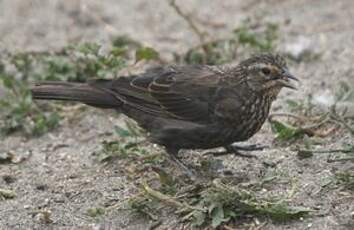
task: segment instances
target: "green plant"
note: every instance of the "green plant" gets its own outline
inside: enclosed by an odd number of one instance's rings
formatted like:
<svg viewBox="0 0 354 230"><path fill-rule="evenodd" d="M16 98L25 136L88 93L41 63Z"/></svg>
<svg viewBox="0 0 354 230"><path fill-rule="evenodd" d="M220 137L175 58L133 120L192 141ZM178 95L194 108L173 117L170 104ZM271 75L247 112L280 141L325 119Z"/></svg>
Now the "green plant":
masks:
<svg viewBox="0 0 354 230"><path fill-rule="evenodd" d="M231 62L238 56L240 48L243 48L251 52L268 52L274 50L276 46L276 42L278 38L278 26L275 24L269 23L264 26L259 27L256 31L249 22L244 22L239 28L235 29L228 39L222 39L205 42L187 51L187 52L183 57L183 61L190 64L204 64L217 65Z"/></svg>
<svg viewBox="0 0 354 230"><path fill-rule="evenodd" d="M131 207L134 210L145 214L150 210L157 207L161 210L164 206L173 208L175 213L181 215L182 222L189 222L193 229L198 229L210 226L214 228L220 227L228 223L232 223L246 217L268 217L276 221L284 222L301 217L305 216L310 213L310 209L302 207L295 207L289 206L282 198L259 198L256 193L245 189L240 185L224 184L220 179L216 179L212 183L204 185L194 185L194 187L188 189L184 186L178 185L174 186L179 189L175 194L179 195L169 195L159 190L152 189L147 183L143 183L143 193L130 201ZM153 216L156 220L161 213L155 211Z"/></svg>
<svg viewBox="0 0 354 230"><path fill-rule="evenodd" d="M119 140L115 141L102 141L102 149L98 153L98 161L105 162L110 161L116 158L125 158L129 157L147 155L147 150L139 144L138 138L143 135L142 130L137 124L129 120L125 120L125 128L118 125L114 126L116 134L119 136Z"/></svg>
<svg viewBox="0 0 354 230"><path fill-rule="evenodd" d="M0 78L7 92L4 98L0 99L0 114L2 118L0 122L0 131L2 135L7 135L21 129L26 135L40 135L55 127L59 124L60 116L55 112L47 112L40 109L32 100L30 92L26 82L27 75L23 75L22 80L17 80L14 75L8 74L4 70L0 72Z"/></svg>
<svg viewBox="0 0 354 230"><path fill-rule="evenodd" d="M275 42L278 38L278 24L268 23L264 26L266 27L261 27L259 31L253 30L252 30L250 25L248 24L250 23L245 22L242 26L234 30L235 35L239 43L244 46L248 46L256 51L264 52L268 52L274 50L275 46Z"/></svg>
<svg viewBox="0 0 354 230"><path fill-rule="evenodd" d="M46 81L50 80L67 81L84 82L91 78L114 78L119 70L127 66L127 63L132 57L127 53L136 51L136 61L156 59L159 58L158 52L151 48L141 46L140 43L134 41L124 36L116 38L112 44L112 48L104 53L100 44L92 43L85 43L74 45L70 45L56 52L46 52L36 53L30 52L10 54L1 58L0 63L0 79L5 91L5 96L0 99L0 116L3 118L0 122L0 130L3 135L7 135L17 131L21 131L28 135L40 135L58 126L60 117L55 107L49 105L40 107L32 100L30 90L30 85L37 81Z"/></svg>
<svg viewBox="0 0 354 230"><path fill-rule="evenodd" d="M138 155L138 156L147 154L147 151L137 143L138 142L122 139L118 141L103 141L102 144L102 149L98 154L98 160L102 162L106 162L116 158L126 158L133 155Z"/></svg>

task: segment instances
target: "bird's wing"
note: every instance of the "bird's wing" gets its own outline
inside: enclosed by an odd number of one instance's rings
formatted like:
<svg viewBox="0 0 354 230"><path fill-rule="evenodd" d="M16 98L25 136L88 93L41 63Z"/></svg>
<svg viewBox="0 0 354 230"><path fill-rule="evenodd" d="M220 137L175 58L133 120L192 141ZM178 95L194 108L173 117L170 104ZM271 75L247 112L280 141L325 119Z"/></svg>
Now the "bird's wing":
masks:
<svg viewBox="0 0 354 230"><path fill-rule="evenodd" d="M182 67L153 69L140 76L125 78L120 78L114 81L110 88L116 95L128 105L144 112L152 114L156 116L171 118L179 120L191 121L199 123L206 123L210 122L210 105L213 96L218 86L220 79L222 76L222 72L218 73L209 67L205 66L186 66Z"/></svg>
<svg viewBox="0 0 354 230"><path fill-rule="evenodd" d="M174 118L204 123L210 121L210 104L216 88L217 88L221 77L207 67L203 66L186 66L166 73L157 77L149 84L147 89L152 96L158 101L162 108ZM138 86L139 82L138 79L132 83Z"/></svg>

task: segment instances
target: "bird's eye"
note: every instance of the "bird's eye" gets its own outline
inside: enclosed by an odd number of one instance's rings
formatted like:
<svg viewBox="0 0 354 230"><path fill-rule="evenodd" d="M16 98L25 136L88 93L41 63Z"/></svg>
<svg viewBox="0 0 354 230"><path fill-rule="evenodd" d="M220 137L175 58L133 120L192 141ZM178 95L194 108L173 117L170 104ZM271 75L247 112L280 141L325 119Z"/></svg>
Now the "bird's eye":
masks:
<svg viewBox="0 0 354 230"><path fill-rule="evenodd" d="M261 70L264 75L268 75L272 72L271 71L269 68L265 67L261 69Z"/></svg>

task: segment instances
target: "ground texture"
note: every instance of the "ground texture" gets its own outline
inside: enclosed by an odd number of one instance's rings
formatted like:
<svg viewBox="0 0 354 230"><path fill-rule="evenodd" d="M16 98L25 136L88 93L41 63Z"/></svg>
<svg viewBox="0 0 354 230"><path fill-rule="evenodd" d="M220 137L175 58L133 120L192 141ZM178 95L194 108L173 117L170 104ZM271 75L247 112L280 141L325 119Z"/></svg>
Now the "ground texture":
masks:
<svg viewBox="0 0 354 230"><path fill-rule="evenodd" d="M20 135L7 136L0 144L0 151L29 155L28 159L19 164L0 164L0 187L13 190L17 194L16 198L0 201L0 229L147 229L151 223L123 208L110 211L100 218L96 219L87 215L87 209L114 203L121 203L139 190L119 162L108 166L96 161L92 153L100 149L101 141L115 138L110 135L112 125L121 122L122 118L113 114L89 108L78 117L63 120L60 128L39 138L26 139ZM198 38L164 1L153 0L149 1L110 0L100 1L80 1L2 0L0 4L0 51L32 50L36 51L57 49L67 44L82 41L96 41L104 43L116 35L127 34L155 48L167 59L171 58L171 52L182 52L198 42ZM273 109L282 110L284 99L301 99L310 93L317 94L333 90L338 80L347 81L354 85L354 2L350 0L335 1L325 0L306 1L302 0L227 1L179 0L179 6L192 15L199 24L217 38L222 36L234 28L246 17L254 17L260 20L274 21L280 25L280 42L279 49L304 38L309 41L313 50L322 54L320 59L291 65L290 70L302 80L300 91L283 91ZM328 163L327 160L332 154L316 154L311 158L300 160L289 146L277 145L268 123L249 142L270 145L270 149L256 152L260 159L242 159L231 156L221 157L225 166L240 174L252 179L271 170L296 179L297 186L295 194L291 199L296 204L306 206L316 210L316 214L308 218L283 224L269 222L263 229L354 229L354 195L341 190L332 190L325 187L327 178L332 178L335 172L342 169L353 170L354 166L351 161ZM341 147L343 143L353 143L352 137L343 130L323 139L322 147L333 148ZM175 217L167 217L159 229L174 229L178 221ZM44 209L50 210L53 223L46 224L36 210ZM278 185L268 188L276 194L288 193L290 188L288 184ZM275 163L275 169L266 167L264 162ZM9 175L15 179L12 183L5 179ZM201 157L196 151L191 155L196 158Z"/></svg>

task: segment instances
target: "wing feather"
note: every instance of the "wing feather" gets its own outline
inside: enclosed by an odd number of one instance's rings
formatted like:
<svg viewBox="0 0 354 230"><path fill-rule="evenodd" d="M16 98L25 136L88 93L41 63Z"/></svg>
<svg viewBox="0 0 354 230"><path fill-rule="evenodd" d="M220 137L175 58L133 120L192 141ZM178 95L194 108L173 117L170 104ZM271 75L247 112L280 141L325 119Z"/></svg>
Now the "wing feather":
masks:
<svg viewBox="0 0 354 230"><path fill-rule="evenodd" d="M211 121L210 107L212 107L211 102L222 76L222 72L216 72L205 66L186 66L175 68L159 68L154 70L148 71L144 74L137 76L119 78L113 81L108 89L121 100L124 100L126 106L130 106L142 111L156 116L188 121L192 121L198 123L207 123Z"/></svg>

